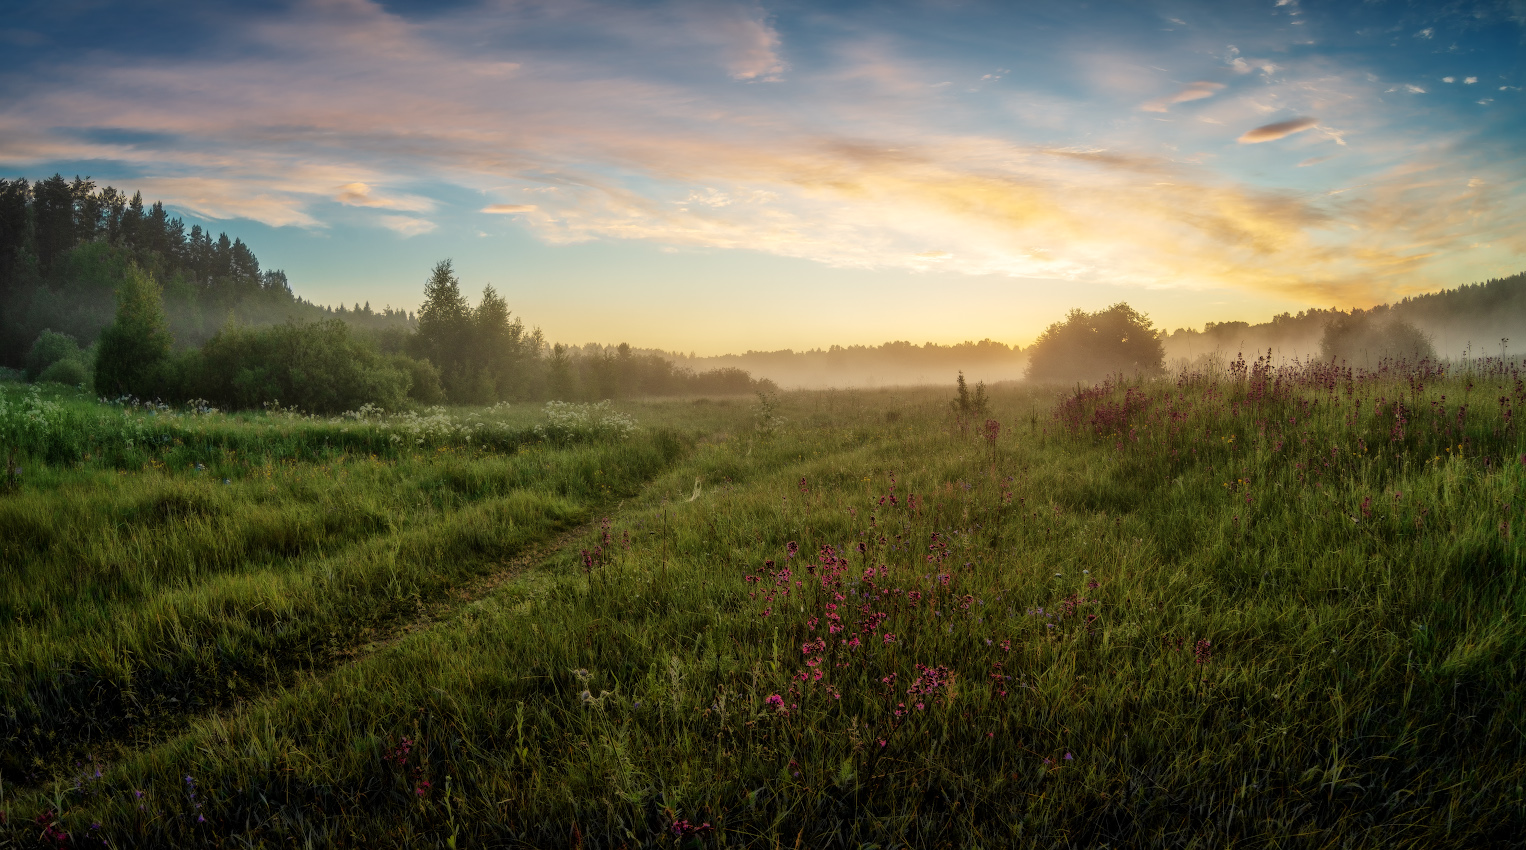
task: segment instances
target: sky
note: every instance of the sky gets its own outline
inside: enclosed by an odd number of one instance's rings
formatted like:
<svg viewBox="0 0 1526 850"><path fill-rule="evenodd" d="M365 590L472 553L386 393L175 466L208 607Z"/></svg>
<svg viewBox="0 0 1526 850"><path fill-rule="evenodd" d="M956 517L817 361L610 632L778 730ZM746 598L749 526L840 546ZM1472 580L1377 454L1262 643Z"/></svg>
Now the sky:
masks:
<svg viewBox="0 0 1526 850"><path fill-rule="evenodd" d="M14 1L0 25L0 174L38 179L60 171L159 199L176 215L249 242L265 268L285 269L297 294L316 302L416 308L432 265L450 257L470 295L491 283L525 322L564 342L598 341L707 354L905 340L947 343L986 338L1025 345L1072 308L1095 310L1125 300L1166 329L1324 307L1363 306L1526 270L1526 0L1483 2L1141 0L1137 2L730 2L726 0L406 2L355 0L213 3Z"/></svg>

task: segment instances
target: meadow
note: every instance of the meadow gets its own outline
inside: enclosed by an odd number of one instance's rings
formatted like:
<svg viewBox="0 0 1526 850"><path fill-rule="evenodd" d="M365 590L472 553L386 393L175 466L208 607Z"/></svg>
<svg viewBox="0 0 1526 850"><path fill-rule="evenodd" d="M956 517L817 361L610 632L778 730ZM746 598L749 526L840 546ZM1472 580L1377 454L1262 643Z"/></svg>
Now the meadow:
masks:
<svg viewBox="0 0 1526 850"><path fill-rule="evenodd" d="M1513 415L1526 401L1519 359L1350 368L1237 360L1221 372L1087 386L996 387L985 408L950 406L954 388L801 392L772 397L355 413L331 418L148 408L0 384L0 448L8 471L0 501L1 846L1041 847L1506 847L1526 832L1522 513L1526 508L1526 442Z"/></svg>

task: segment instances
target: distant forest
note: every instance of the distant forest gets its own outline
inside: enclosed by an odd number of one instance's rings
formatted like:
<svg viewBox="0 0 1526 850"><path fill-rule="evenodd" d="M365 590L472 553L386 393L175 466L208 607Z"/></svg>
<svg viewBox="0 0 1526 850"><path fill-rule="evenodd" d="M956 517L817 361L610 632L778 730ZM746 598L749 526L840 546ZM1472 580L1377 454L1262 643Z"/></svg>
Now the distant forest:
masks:
<svg viewBox="0 0 1526 850"><path fill-rule="evenodd" d="M249 245L170 216L162 205L84 179L56 176L40 181L0 180L0 368L21 370L27 379L90 385L101 395L180 401L200 399L232 409L274 404L316 412L338 412L370 403L392 408L414 403L489 403L512 400L588 400L643 395L748 393L773 386L730 366L696 372L664 352L634 350L629 344L572 346L546 343L538 330L528 330L490 286L472 307L448 261L437 265L425 286L425 302L417 313L358 304L352 308L319 306L294 295L284 271L263 269Z"/></svg>
<svg viewBox="0 0 1526 850"><path fill-rule="evenodd" d="M1272 351L1275 359L1309 359L1318 357L1327 327L1354 317L1377 321L1398 320L1414 326L1429 339L1439 357L1501 355L1503 344L1507 353L1526 351L1526 272L1514 275L1404 299L1396 303L1346 311L1331 309L1312 309L1295 314L1283 313L1264 323L1231 322L1207 323L1202 331L1180 328L1163 337L1168 361L1199 363L1211 358Z"/></svg>
<svg viewBox="0 0 1526 850"><path fill-rule="evenodd" d="M43 330L65 334L86 345L95 340L116 314L116 294L130 265L136 265L159 283L171 332L181 346L199 346L211 338L230 316L243 323L266 324L291 320L313 321L334 316L333 311L295 298L283 271L263 271L253 252L240 240L192 226L189 231L158 202L146 206L140 193L129 197L112 187L98 188L90 179L53 177L30 184L24 179L0 180L0 365L20 367L30 346ZM368 317L374 326L405 326L407 313L390 311Z"/></svg>
<svg viewBox="0 0 1526 850"><path fill-rule="evenodd" d="M881 345L699 357L620 345L550 343L511 312L505 299L488 286L472 304L447 260L430 271L419 311L319 306L294 295L284 271L263 269L249 245L170 216L163 206L89 180L58 175L36 182L0 179L0 374L17 369L27 378L87 386L104 396L180 402L198 398L231 409L277 404L313 412L338 412L369 403L392 409L413 404L602 399L637 396L742 394L784 387L882 386L949 382L955 373L990 383L1023 378L1031 351L989 339L952 345L888 342ZM1497 353L1511 341L1526 347L1526 273L1361 310L1313 310L1277 316L1267 323L1225 322L1160 334L1168 366L1198 365L1271 350L1275 359L1314 358L1331 327L1408 323L1442 356Z"/></svg>

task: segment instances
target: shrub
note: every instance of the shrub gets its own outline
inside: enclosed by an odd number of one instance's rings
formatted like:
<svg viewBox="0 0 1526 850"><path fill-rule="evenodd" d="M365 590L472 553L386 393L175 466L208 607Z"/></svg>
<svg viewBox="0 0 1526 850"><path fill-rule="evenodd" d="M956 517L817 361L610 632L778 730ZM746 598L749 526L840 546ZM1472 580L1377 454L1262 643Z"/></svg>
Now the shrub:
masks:
<svg viewBox="0 0 1526 850"><path fill-rule="evenodd" d="M984 383L978 382L973 395L969 390L966 380L960 370L957 380L957 397L950 401L951 408L956 415L966 417L978 414L983 415L988 412L989 402Z"/></svg>
<svg viewBox="0 0 1526 850"><path fill-rule="evenodd" d="M51 366L66 359L83 361L85 354L79 347L74 338L66 334L58 333L44 329L35 341L28 352L25 362L25 375L27 380L36 381Z"/></svg>
<svg viewBox="0 0 1526 850"><path fill-rule="evenodd" d="M88 386L92 377L88 366L79 358L67 358L56 361L45 369L39 376L38 380L83 387Z"/></svg>
<svg viewBox="0 0 1526 850"><path fill-rule="evenodd" d="M1159 331L1154 329L1149 319L1123 302L1096 313L1088 313L1079 309L1072 310L1064 321L1052 324L1028 350L1030 358L1026 373L1031 380L1090 381L1116 374L1155 375L1164 371L1164 350Z"/></svg>
<svg viewBox="0 0 1526 850"><path fill-rule="evenodd" d="M255 330L228 324L203 347L198 363L188 369L185 390L226 409L255 408L274 403L312 413L337 413L370 404L393 410L405 405L411 377L394 358L385 358L351 335L347 326L337 318L312 323L292 322Z"/></svg>
<svg viewBox="0 0 1526 850"><path fill-rule="evenodd" d="M406 355L399 354L392 357L393 366L408 375L410 379L408 398L425 405L437 405L445 402L445 394L439 369L430 361L412 358Z"/></svg>

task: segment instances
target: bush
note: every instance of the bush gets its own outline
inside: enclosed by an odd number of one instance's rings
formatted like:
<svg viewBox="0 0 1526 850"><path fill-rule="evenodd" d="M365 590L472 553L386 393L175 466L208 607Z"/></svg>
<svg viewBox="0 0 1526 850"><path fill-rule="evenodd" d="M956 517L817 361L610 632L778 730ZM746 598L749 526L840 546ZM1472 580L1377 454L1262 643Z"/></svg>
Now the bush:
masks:
<svg viewBox="0 0 1526 850"><path fill-rule="evenodd" d="M1381 319L1370 313L1355 311L1350 314L1340 314L1327 324L1321 341L1320 356L1323 361L1346 361L1356 365L1375 367L1384 360L1401 360L1411 362L1436 359L1436 353L1429 337L1414 325L1397 317Z"/></svg>
<svg viewBox="0 0 1526 850"><path fill-rule="evenodd" d="M30 348L25 361L25 375L27 380L35 381L50 367L63 360L84 360L85 354L72 336L44 329Z"/></svg>
<svg viewBox="0 0 1526 850"><path fill-rule="evenodd" d="M74 358L66 358L54 362L39 375L38 380L74 386L85 387L89 385L92 377L89 368L82 359Z"/></svg>
<svg viewBox="0 0 1526 850"><path fill-rule="evenodd" d="M401 354L392 356L392 364L410 377L408 397L414 401L426 405L437 405L445 402L445 394L439 369L429 361L417 359Z"/></svg>
<svg viewBox="0 0 1526 850"><path fill-rule="evenodd" d="M311 323L292 322L260 329L250 329L229 323L204 345L197 362L187 368L185 394L200 396L225 409L249 409L275 403L307 412L328 414L357 409L366 404L393 410L405 406L411 377L393 358L385 358L350 334L348 327L337 318Z"/></svg>
<svg viewBox="0 0 1526 850"><path fill-rule="evenodd" d="M1052 324L1028 350L1030 357L1026 373L1030 380L1090 381L1116 374L1155 375L1164 372L1164 351L1160 332L1154 329L1149 319L1123 302L1096 313L1088 313L1079 309L1071 310L1065 321Z"/></svg>

